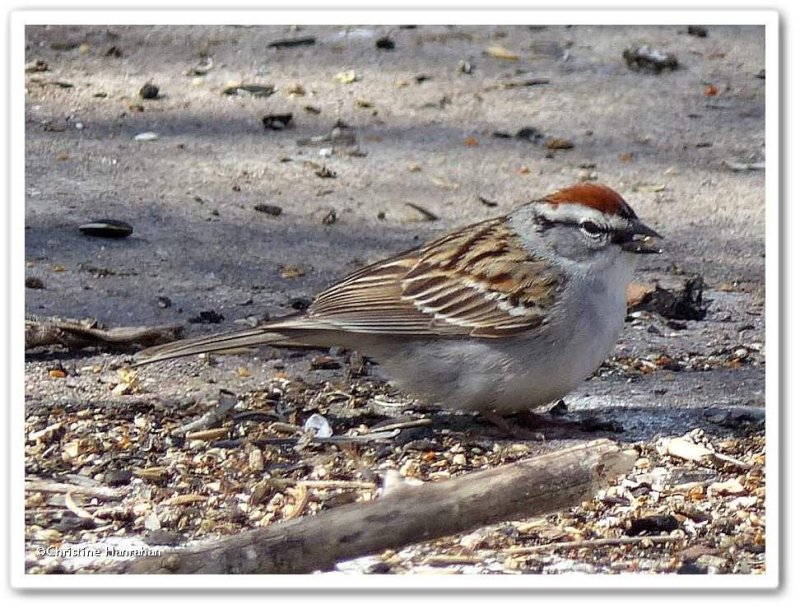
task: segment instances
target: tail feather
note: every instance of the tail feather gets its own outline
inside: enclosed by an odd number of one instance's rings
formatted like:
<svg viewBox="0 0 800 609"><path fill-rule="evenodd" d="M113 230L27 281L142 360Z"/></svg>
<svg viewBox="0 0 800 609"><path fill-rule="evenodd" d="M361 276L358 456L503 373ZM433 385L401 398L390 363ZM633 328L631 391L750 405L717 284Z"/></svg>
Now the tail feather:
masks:
<svg viewBox="0 0 800 609"><path fill-rule="evenodd" d="M220 333L193 339L186 339L145 349L137 353L135 366L144 365L166 360L210 352L231 351L261 346L281 344L287 346L292 343L291 339L285 334L262 327L233 332Z"/></svg>

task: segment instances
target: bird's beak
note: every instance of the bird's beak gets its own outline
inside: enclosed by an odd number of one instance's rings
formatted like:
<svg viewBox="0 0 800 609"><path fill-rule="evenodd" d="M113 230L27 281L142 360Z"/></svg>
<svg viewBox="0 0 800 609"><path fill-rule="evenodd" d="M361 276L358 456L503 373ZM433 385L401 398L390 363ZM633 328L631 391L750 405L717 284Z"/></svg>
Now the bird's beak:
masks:
<svg viewBox="0 0 800 609"><path fill-rule="evenodd" d="M653 246L649 243L653 238L664 239L660 234L637 219L632 221L631 225L624 232L619 235L621 248L625 251L638 254L654 254L661 253L661 249Z"/></svg>

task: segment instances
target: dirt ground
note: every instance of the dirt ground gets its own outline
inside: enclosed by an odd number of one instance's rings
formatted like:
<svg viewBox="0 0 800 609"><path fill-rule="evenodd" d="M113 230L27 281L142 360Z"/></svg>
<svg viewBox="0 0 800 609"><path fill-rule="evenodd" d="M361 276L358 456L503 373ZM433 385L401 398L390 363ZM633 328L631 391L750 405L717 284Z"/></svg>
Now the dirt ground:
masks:
<svg viewBox="0 0 800 609"><path fill-rule="evenodd" d="M337 434L420 411L432 420L431 429L407 442L430 442L422 452L398 445L364 449L356 467L331 445L318 446L297 478L358 477L397 468L403 476L434 480L604 435L637 448L642 456L629 483L619 483L625 502L596 500L543 523L507 523L483 530L480 544L452 538L336 567L347 572L561 573L566 572L763 572L764 244L764 32L761 26L708 26L704 37L679 27L460 26L381 27L91 26L28 27L26 56L26 311L30 315L96 319L110 326L182 324L190 337L293 312L331 282L366 263L409 248L445 230L504 213L536 196L581 180L598 180L619 191L643 220L666 236L665 252L644 261L636 281L677 290L691 276L703 277L706 314L702 320L670 320L651 312L631 315L612 359L567 399L566 419L583 423L582 431L546 430L543 443L508 440L471 415L441 415L407 401L381 379L379 366L367 365L365 376L350 369L348 353L277 352L165 363L126 373L130 352L44 350L28 353L26 367L28 479L109 485L108 471L121 471L120 515L77 517L60 495L28 492L26 556L30 572L80 571L86 566L36 556L41 543L77 544L166 530L182 543L309 514L344 500L321 496L300 500L290 492L274 492L255 502L251 492L271 466L242 473L234 463L271 430L228 419L219 424L234 448L204 440L174 448L164 440L175 427L203 414L225 389L243 400L233 411L270 410L278 421L301 426L313 412L327 416ZM508 544L578 542L600 535L618 535L652 513L677 517L676 544L637 545L636 551L567 549L563 555L505 555ZM664 451L665 439L688 435L692 442L738 461L736 467L689 463ZM676 55L679 68L654 74L629 68L622 51L644 45ZM206 450L221 451L231 470L172 471L176 448L201 461ZM116 240L86 236L77 227L104 217L132 224L132 236ZM168 499L189 490L208 496L207 511L165 515ZM680 494L709 517L686 516L669 498ZM283 129L265 128L264 116L292 113ZM705 472L693 486L674 471L697 468ZM275 48L270 42L313 37L313 44ZM189 323L209 310L223 317L215 324ZM304 453L273 454L285 470ZM243 91L242 85L265 85L275 91L265 96ZM156 98L143 100L139 91L147 82L159 88ZM611 519L603 531L587 529L594 517ZM221 526L233 505L245 514ZM139 474L154 466L166 469L153 479ZM219 475L230 476L231 488L213 486ZM123 429L129 442L108 444ZM142 453L143 435L156 440ZM460 559L429 561L432 554Z"/></svg>

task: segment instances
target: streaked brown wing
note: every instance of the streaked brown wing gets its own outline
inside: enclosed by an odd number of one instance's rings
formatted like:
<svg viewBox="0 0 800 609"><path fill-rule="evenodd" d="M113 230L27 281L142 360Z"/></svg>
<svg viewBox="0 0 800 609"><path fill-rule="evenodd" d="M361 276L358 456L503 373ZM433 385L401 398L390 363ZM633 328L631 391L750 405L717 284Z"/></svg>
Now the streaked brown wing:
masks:
<svg viewBox="0 0 800 609"><path fill-rule="evenodd" d="M531 256L515 236L509 233L504 217L471 226L441 238L423 247L362 269L320 294L308 311L307 318L353 332L425 335L470 335L490 338L511 335L537 327L546 321L546 313L564 283L561 276L545 275L546 263Z"/></svg>

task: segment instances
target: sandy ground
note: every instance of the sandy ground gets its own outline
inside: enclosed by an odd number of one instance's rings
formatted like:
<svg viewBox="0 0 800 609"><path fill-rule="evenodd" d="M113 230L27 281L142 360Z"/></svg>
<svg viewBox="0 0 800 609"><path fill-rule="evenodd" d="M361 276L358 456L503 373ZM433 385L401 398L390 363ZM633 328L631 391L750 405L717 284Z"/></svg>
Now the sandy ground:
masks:
<svg viewBox="0 0 800 609"><path fill-rule="evenodd" d="M26 276L41 280L44 289L25 289L28 314L95 318L109 325L185 324L189 335L235 327L237 321L280 315L356 267L408 248L447 229L503 213L533 197L587 178L604 182L622 193L640 217L667 237L664 255L645 259L637 280L675 286L696 273L705 279L708 316L676 330L658 316L635 319L625 327L614 362L567 399L572 411L621 421L620 441L641 442L715 425L709 414L764 406L764 173L758 169L734 171L730 164L760 163L764 153L764 33L761 27L709 27L706 38L688 35L685 27L308 27L29 27L26 60L46 62L48 70L28 72L26 110ZM210 399L223 387L240 394L259 388L277 372L312 383L341 377L341 371L309 371L310 354L289 355L270 350L261 357L221 357L213 367L185 361L140 371L138 391L155 398ZM29 356L25 387L29 401L40 405L110 399L107 373L129 356L119 354L47 352ZM629 70L622 58L623 49L644 44L676 54L680 69L655 75ZM135 233L122 241L81 235L77 226L102 217L130 222ZM631 378L618 364L656 354L690 364ZM275 86L269 97L222 94L227 85L244 83ZM329 133L338 120L355 138L353 143L303 142ZM265 130L262 116L291 112L294 118L286 130ZM314 35L315 45L269 49L270 41ZM225 317L219 326L187 324L188 319L210 309ZM141 99L137 92L147 82L159 87L157 99ZM497 45L517 55L515 60L495 58L485 51ZM535 128L544 136L533 141L512 137L524 128ZM57 360L70 372L65 381L47 374ZM547 138L569 140L572 148L550 150ZM213 67L204 75L186 73L213 57ZM260 203L281 207L278 217L254 209ZM393 51L375 48L381 35L393 39ZM429 222L408 204L420 205L438 219ZM159 135L149 142L133 139L146 131ZM353 83L334 77L353 69ZM546 84L515 86L532 79L546 79Z"/></svg>

